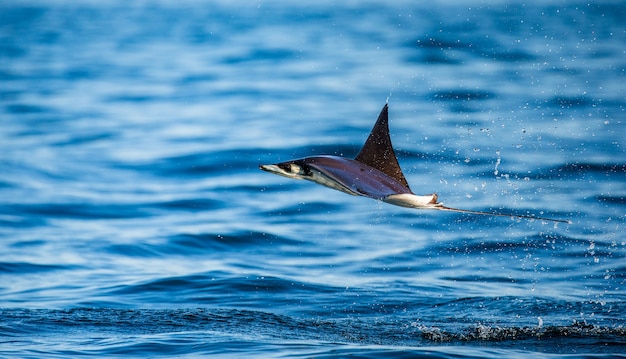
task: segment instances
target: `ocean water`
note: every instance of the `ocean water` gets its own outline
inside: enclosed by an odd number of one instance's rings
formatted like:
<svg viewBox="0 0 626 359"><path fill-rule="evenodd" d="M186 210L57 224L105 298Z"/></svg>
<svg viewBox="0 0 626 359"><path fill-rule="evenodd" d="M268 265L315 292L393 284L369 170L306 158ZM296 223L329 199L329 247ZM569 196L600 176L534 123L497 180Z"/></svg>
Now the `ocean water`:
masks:
<svg viewBox="0 0 626 359"><path fill-rule="evenodd" d="M339 357L386 358L617 357L626 354L626 55L626 9L619 1L557 1L385 2L165 1L0 1L0 356L13 358L120 357L233 357L316 358ZM438 193L447 206L572 220L570 224L406 209L337 192L309 182L291 180L259 171L258 165L318 154L356 155L386 101L390 107L390 132L407 179L416 194Z"/></svg>

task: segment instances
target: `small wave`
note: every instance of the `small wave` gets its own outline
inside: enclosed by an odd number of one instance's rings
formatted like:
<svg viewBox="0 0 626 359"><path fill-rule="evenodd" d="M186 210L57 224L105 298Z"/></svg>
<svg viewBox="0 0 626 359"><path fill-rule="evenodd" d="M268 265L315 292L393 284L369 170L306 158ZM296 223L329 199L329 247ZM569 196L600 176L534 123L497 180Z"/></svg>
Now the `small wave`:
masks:
<svg viewBox="0 0 626 359"><path fill-rule="evenodd" d="M317 201L315 202L308 202L304 204L300 203L290 206L284 206L280 208L264 212L268 217L279 218L279 217L290 218L301 215L325 213L337 213L342 206L338 204ZM281 192L286 188L280 187ZM273 189L274 191L278 191L278 189Z"/></svg>
<svg viewBox="0 0 626 359"><path fill-rule="evenodd" d="M262 49L258 48L250 51L242 55L228 57L222 61L227 64L236 64L254 62L269 62L278 64L294 58L298 55L298 54L290 49L282 49L278 48L272 49Z"/></svg>
<svg viewBox="0 0 626 359"><path fill-rule="evenodd" d="M106 293L106 297L113 297L120 296L128 298L136 297L141 303L153 303L157 305L164 302L184 304L221 305L240 308L259 308L263 309L286 306L299 301L305 306L308 299L334 290L332 287L301 282L289 279L269 276L231 274L224 271L212 271L208 273L164 278L133 284L116 286L108 289Z"/></svg>
<svg viewBox="0 0 626 359"><path fill-rule="evenodd" d="M548 101L548 104L554 107L563 108L587 107L591 106L595 103L591 98L585 97L570 97L561 96L557 97L554 97Z"/></svg>
<svg viewBox="0 0 626 359"><path fill-rule="evenodd" d="M48 108L41 106L24 103L19 104L14 104L6 105L5 108L6 111L11 114L39 114L49 112Z"/></svg>
<svg viewBox="0 0 626 359"><path fill-rule="evenodd" d="M224 234L211 233L191 234L181 234L171 237L168 241L166 250L170 252L179 250L185 253L189 251L205 250L214 252L215 250L228 251L232 250L235 251L251 246L257 247L264 246L270 243L273 245L283 245L288 244L297 245L297 242L288 238L261 232L249 231L247 232Z"/></svg>
<svg viewBox="0 0 626 359"><path fill-rule="evenodd" d="M67 218L90 219L112 219L129 218L146 217L150 215L133 204L124 205L120 204L106 204L102 203L98 204L74 203L36 203L34 204L12 205L12 213L21 213L39 215L48 218Z"/></svg>
<svg viewBox="0 0 626 359"><path fill-rule="evenodd" d="M71 266L48 264L39 264L23 262L0 262L0 273L6 273L4 274L13 273L19 274L30 273L48 272L52 271L77 269L75 266Z"/></svg>
<svg viewBox="0 0 626 359"><path fill-rule="evenodd" d="M617 195L615 196L605 195L601 195L596 197L597 200L600 201L607 203L621 205L626 205L626 196L621 196Z"/></svg>
<svg viewBox="0 0 626 359"><path fill-rule="evenodd" d="M272 248L276 246L289 245L298 246L305 245L297 241L293 240L289 238L262 232L248 231L250 232L230 233L226 234L214 233L182 233L173 235L166 238L164 242L153 244L144 243L122 244L113 244L105 248L106 252L131 257L157 257L178 255L187 256L213 254L217 252L229 252L245 250L259 251L263 248Z"/></svg>
<svg viewBox="0 0 626 359"><path fill-rule="evenodd" d="M259 149L242 149L238 149L188 154L159 159L158 162L132 165L134 169L141 169L165 176L205 176L213 174L218 174L222 175L231 171L239 171L243 168L248 168L252 165L255 166L270 160L272 154L265 150Z"/></svg>
<svg viewBox="0 0 626 359"><path fill-rule="evenodd" d="M204 198L200 199L184 199L174 200L156 203L155 205L162 208L172 210L186 210L201 211L212 210L225 207L226 204L222 201L208 199Z"/></svg>
<svg viewBox="0 0 626 359"><path fill-rule="evenodd" d="M47 222L42 218L36 218L32 216L11 215L7 214L0 214L0 227L26 228L31 228L43 225Z"/></svg>

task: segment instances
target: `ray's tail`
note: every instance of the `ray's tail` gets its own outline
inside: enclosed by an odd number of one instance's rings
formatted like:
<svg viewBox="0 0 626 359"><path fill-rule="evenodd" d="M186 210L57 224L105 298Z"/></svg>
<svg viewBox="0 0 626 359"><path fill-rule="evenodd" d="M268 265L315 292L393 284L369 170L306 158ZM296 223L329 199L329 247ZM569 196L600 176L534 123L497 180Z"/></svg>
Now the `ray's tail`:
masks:
<svg viewBox="0 0 626 359"><path fill-rule="evenodd" d="M456 212L472 214L482 215L497 216L519 218L526 219L530 219L555 222L559 223L563 223L572 224L571 220L556 219L552 218L540 217L532 215L509 214L501 213L490 212L469 210L454 208L445 206L439 203L436 203L430 208L439 210Z"/></svg>

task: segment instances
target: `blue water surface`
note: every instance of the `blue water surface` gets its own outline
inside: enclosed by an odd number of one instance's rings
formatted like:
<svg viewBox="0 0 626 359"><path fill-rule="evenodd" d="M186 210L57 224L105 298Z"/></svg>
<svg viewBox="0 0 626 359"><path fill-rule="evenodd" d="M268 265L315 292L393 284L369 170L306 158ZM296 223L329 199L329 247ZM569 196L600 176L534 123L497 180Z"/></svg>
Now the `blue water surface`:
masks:
<svg viewBox="0 0 626 359"><path fill-rule="evenodd" d="M160 0L156 1L0 1L0 355L13 358L122 357L256 357L472 358L590 356L615 357L626 354L626 92L626 9L620 2L396 1L329 2ZM291 180L259 171L258 165L318 154L353 157L365 140L384 103L390 105L390 130L399 161L416 194L437 193L446 206L571 220L571 224L513 218L412 210L348 195L308 182Z"/></svg>

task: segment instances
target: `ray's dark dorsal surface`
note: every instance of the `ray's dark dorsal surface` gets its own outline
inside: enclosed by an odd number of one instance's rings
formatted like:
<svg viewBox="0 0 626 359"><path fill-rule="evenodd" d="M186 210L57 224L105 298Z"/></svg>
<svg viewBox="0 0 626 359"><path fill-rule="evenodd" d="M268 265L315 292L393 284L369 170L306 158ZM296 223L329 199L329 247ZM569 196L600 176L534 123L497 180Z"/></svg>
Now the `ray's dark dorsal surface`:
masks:
<svg viewBox="0 0 626 359"><path fill-rule="evenodd" d="M469 210L448 207L437 201L437 194L417 195L412 192L400 167L391 142L388 125L388 105L385 104L368 138L355 159L326 155L307 157L274 164L260 165L260 169L275 174L294 179L304 179L353 195L366 197L383 201L395 205L409 208L441 210L474 214L523 218L566 223L571 221L526 215L509 214Z"/></svg>
<svg viewBox="0 0 626 359"><path fill-rule="evenodd" d="M355 158L355 160L374 168L378 169L396 180L403 185L410 191L409 185L402 172L392 146L388 125L388 105L385 104L367 140Z"/></svg>

